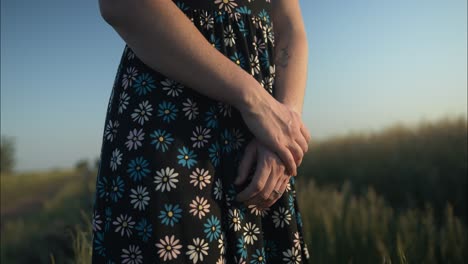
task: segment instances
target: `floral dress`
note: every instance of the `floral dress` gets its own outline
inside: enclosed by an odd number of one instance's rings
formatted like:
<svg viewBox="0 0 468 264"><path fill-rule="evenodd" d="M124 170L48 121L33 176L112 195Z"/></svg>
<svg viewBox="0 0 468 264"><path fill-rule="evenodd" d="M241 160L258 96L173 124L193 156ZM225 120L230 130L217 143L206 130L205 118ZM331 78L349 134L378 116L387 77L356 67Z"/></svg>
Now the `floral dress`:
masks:
<svg viewBox="0 0 468 264"><path fill-rule="evenodd" d="M92 219L92 263L125 263L129 264L152 263L236 263L262 264L267 263L308 263L309 255L303 237L301 216L296 199L295 178L291 177L286 190L278 201L271 208L262 209L235 201L236 194L242 190L233 184L246 145L253 137L237 110L230 105L210 98L154 70L143 63L129 46L125 44L108 104L103 133L99 168L96 183ZM274 40L273 24L270 16L271 4L270 0L172 0L216 49L254 77L273 97L275 89Z"/></svg>

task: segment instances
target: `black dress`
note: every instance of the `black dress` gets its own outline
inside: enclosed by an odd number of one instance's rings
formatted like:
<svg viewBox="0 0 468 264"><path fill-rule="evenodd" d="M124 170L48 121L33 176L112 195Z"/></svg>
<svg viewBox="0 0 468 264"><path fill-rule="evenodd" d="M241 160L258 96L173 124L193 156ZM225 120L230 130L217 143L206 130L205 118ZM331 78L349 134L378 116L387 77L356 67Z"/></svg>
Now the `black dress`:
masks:
<svg viewBox="0 0 468 264"><path fill-rule="evenodd" d="M129 46L125 45L109 100L103 134L93 213L92 258L93 263L211 263L308 263L308 251L303 239L301 216L296 199L295 178L292 177L283 195L272 207L262 210L236 201L235 197L239 189L233 185L239 163L246 145L253 137L237 110L230 105L207 97L186 86L149 68L135 55ZM270 0L173 0L213 46L239 66L257 79L273 97L275 76L273 24L270 17L271 5Z"/></svg>

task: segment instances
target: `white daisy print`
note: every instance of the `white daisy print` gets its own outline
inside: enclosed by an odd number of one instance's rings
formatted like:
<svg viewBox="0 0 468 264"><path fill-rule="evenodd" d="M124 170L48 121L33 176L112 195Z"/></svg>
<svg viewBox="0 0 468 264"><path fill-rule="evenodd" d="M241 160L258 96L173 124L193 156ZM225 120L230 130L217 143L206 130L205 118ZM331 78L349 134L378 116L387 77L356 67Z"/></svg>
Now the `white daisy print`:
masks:
<svg viewBox="0 0 468 264"><path fill-rule="evenodd" d="M189 138L193 141L191 142L194 142L192 146L195 148L199 148L204 147L207 142L208 144L208 139L212 138L211 137L210 133L211 131L212 130L208 128L204 128L200 126L196 126L194 131L192 132L192 136Z"/></svg>
<svg viewBox="0 0 468 264"><path fill-rule="evenodd" d="M140 210L140 211L145 210L145 209L148 204L150 199L149 194L146 187L142 186L137 186L137 188L135 189L131 189L131 193L130 196L131 200L131 204L133 204L134 208Z"/></svg>
<svg viewBox="0 0 468 264"><path fill-rule="evenodd" d="M126 69L126 73L123 74L122 83L123 88L126 89L131 86L136 79L136 77L138 74L138 70L134 67L130 67Z"/></svg>
<svg viewBox="0 0 468 264"><path fill-rule="evenodd" d="M193 200L192 201L190 205L191 208L189 212L193 214L194 216L198 216L199 218L200 219L206 215L210 210L210 205L208 202L208 200L203 197L195 196L197 197Z"/></svg>
<svg viewBox="0 0 468 264"><path fill-rule="evenodd" d="M264 34L264 39L265 39L270 42L274 42L274 35L272 27L268 25L266 25L262 27L262 30Z"/></svg>
<svg viewBox="0 0 468 264"><path fill-rule="evenodd" d="M122 215L122 214L116 218L117 219L113 221L113 224L116 226L115 231L116 232L120 232L121 237L122 236L126 235L128 237L133 234L132 230L134 227L135 221L132 220L132 217L127 215L128 214Z"/></svg>
<svg viewBox="0 0 468 264"><path fill-rule="evenodd" d="M273 93L273 89L274 79L272 76L266 76L262 81L261 83L262 87L266 89L270 94Z"/></svg>
<svg viewBox="0 0 468 264"><path fill-rule="evenodd" d="M205 187L210 183L211 183L210 178L211 180L211 175L209 175L209 170L202 169L198 168L196 168L192 173L190 176L191 180L190 181L194 186L195 187L199 187L200 191L201 190Z"/></svg>
<svg viewBox="0 0 468 264"><path fill-rule="evenodd" d="M226 11L230 13L232 10L233 9L237 7L239 5L234 1L236 0L215 0L214 2L217 6L218 4L218 9Z"/></svg>
<svg viewBox="0 0 468 264"><path fill-rule="evenodd" d="M269 70L270 75L274 80L276 76L276 67L275 67L276 65L274 64L272 65L268 68Z"/></svg>
<svg viewBox="0 0 468 264"><path fill-rule="evenodd" d="M121 165L122 157L123 154L121 153L119 149L116 148L112 153L111 161L110 162L110 166L113 172L114 171L116 170L118 165Z"/></svg>
<svg viewBox="0 0 468 264"><path fill-rule="evenodd" d="M105 132L104 134L106 139L111 142L115 139L118 130L119 124L119 123L116 119L114 122L111 120L110 119L108 123L106 126Z"/></svg>
<svg viewBox="0 0 468 264"><path fill-rule="evenodd" d="M193 243L187 246L188 250L185 254L189 255L189 258L194 264L198 262L198 261L202 262L204 258L205 255L208 255L209 246L207 242L206 243L204 239L197 237L193 239Z"/></svg>
<svg viewBox="0 0 468 264"><path fill-rule="evenodd" d="M252 75L257 74L260 72L260 66L258 56L254 54L252 54L250 55L250 59L251 73Z"/></svg>
<svg viewBox="0 0 468 264"><path fill-rule="evenodd" d="M230 47L234 46L236 40L236 36L231 25L228 25L224 30L224 41L225 45Z"/></svg>
<svg viewBox="0 0 468 264"><path fill-rule="evenodd" d="M153 111L153 109L151 103L150 105L148 100L146 100L139 104L139 108L134 109L134 111L131 115L131 116L133 120L141 125L143 125L146 120L147 122L152 115L151 111Z"/></svg>
<svg viewBox="0 0 468 264"><path fill-rule="evenodd" d="M284 263L291 264L297 264L301 263L301 258L300 251L294 247L292 247L292 248L282 252L283 258Z"/></svg>
<svg viewBox="0 0 468 264"><path fill-rule="evenodd" d="M209 11L203 11L200 16L201 16L200 23L200 24L204 29L209 30L213 28L214 24L214 19L210 13L207 12Z"/></svg>
<svg viewBox="0 0 468 264"><path fill-rule="evenodd" d="M258 51L261 55L266 49L266 45L263 40L262 38L257 38L259 37L255 36L253 38L253 43L254 49Z"/></svg>
<svg viewBox="0 0 468 264"><path fill-rule="evenodd" d="M234 229L234 231L239 231L241 228L241 221L239 215L239 210L236 208L232 209L229 209L228 213L229 225L230 228Z"/></svg>
<svg viewBox="0 0 468 264"><path fill-rule="evenodd" d="M224 256L220 256L216 262L216 264L226 264L226 260Z"/></svg>
<svg viewBox="0 0 468 264"><path fill-rule="evenodd" d="M261 215L259 216L263 217L267 215L268 215L268 210L269 212L270 208L260 208L256 205L255 204L251 204L247 206L251 211L251 213L256 215L257 216Z"/></svg>
<svg viewBox="0 0 468 264"><path fill-rule="evenodd" d="M281 207L280 205L279 209L274 211L272 217L274 223L276 228L281 227L282 229L285 225L289 225L289 224L291 220L291 215L288 209L285 209L285 207Z"/></svg>
<svg viewBox="0 0 468 264"><path fill-rule="evenodd" d="M141 142L144 138L145 132L144 134L143 129L138 129L140 130L134 129L133 130L132 129L127 137L128 141L126 141L125 145L127 146L128 150L132 150L132 149L136 150L137 148L142 146L142 142Z"/></svg>
<svg viewBox="0 0 468 264"><path fill-rule="evenodd" d="M131 60L135 58L135 54L127 45L127 59L130 60Z"/></svg>
<svg viewBox="0 0 468 264"><path fill-rule="evenodd" d="M177 240L174 235L169 236L165 235L164 239L160 239L159 243L155 245L158 249L159 258L163 260L164 261L175 259L177 259L178 255L181 253L180 250L183 246L178 242L180 242L178 238Z"/></svg>
<svg viewBox="0 0 468 264"><path fill-rule="evenodd" d="M299 234L300 233L296 231L294 234L294 247L298 248L299 250L301 247L301 238Z"/></svg>
<svg viewBox="0 0 468 264"><path fill-rule="evenodd" d="M218 101L219 112L223 114L222 115L226 117L227 116L231 117L232 109L232 105L228 104L224 102Z"/></svg>
<svg viewBox="0 0 468 264"><path fill-rule="evenodd" d="M95 210L92 218L92 225L93 231L98 231L98 230L100 231L101 230L101 226L99 225L101 225L103 221L100 218L100 216Z"/></svg>
<svg viewBox="0 0 468 264"><path fill-rule="evenodd" d="M122 249L122 253L124 253L121 255L122 261L121 263L126 264L139 264L143 263L143 256L140 254L142 253L138 246L134 245L129 245L129 247L127 250L126 248Z"/></svg>
<svg viewBox="0 0 468 264"><path fill-rule="evenodd" d="M190 98L187 98L187 100L181 104L185 107L182 108L182 110L187 118L188 117L189 120L193 120L199 115L197 103Z"/></svg>
<svg viewBox="0 0 468 264"><path fill-rule="evenodd" d="M130 98L126 92L122 92L120 95L119 100L118 113L120 114L124 113L122 112L127 109L127 105L129 104L129 100Z"/></svg>
<svg viewBox="0 0 468 264"><path fill-rule="evenodd" d="M158 171L156 171L156 176L154 176L154 183L156 183L156 185L155 190L163 192L167 191L171 191L171 189L175 189L176 187L176 183L179 182L178 175L180 174L176 172L174 168L166 167L164 170L164 168Z"/></svg>
<svg viewBox="0 0 468 264"><path fill-rule="evenodd" d="M234 128L232 131L233 141L232 143L233 149L239 149L242 145L245 140L243 135L241 131L237 128Z"/></svg>
<svg viewBox="0 0 468 264"><path fill-rule="evenodd" d="M222 231L219 238L218 239L218 248L220 252L221 255L224 255L226 251L225 248L226 250L226 236L224 231Z"/></svg>
<svg viewBox="0 0 468 264"><path fill-rule="evenodd" d="M166 91L169 96L176 97L183 91L184 86L180 83L168 78L167 78L163 81L161 81L162 87L163 90Z"/></svg>
<svg viewBox="0 0 468 264"><path fill-rule="evenodd" d="M260 230L256 225L255 223L247 222L245 226L243 228L244 232L243 233L246 244L251 244L253 245L256 240L259 238L256 236L260 234Z"/></svg>

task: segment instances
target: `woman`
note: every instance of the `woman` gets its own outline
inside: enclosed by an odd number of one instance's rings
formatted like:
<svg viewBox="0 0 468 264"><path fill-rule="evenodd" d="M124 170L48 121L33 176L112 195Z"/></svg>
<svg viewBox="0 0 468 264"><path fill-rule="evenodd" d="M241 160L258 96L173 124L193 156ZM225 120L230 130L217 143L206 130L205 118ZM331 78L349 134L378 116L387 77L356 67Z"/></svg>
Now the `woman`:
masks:
<svg viewBox="0 0 468 264"><path fill-rule="evenodd" d="M300 119L306 79L307 42L297 0L139 0L99 0L100 10L106 22L113 27L126 43L109 100L101 150L101 161L97 177L93 219L93 263L284 263L307 263L308 253L302 235L302 222L295 195L294 177L310 142L310 134Z"/></svg>

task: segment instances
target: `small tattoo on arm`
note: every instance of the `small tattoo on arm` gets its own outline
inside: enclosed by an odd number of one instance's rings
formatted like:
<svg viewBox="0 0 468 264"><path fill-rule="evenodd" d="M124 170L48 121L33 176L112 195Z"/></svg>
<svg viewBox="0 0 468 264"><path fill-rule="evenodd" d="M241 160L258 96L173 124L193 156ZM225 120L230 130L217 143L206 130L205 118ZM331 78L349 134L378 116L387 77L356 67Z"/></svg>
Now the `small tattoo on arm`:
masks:
<svg viewBox="0 0 468 264"><path fill-rule="evenodd" d="M287 65L289 61L289 55L288 46L281 48L279 53L276 59L279 66L283 67L287 67Z"/></svg>

